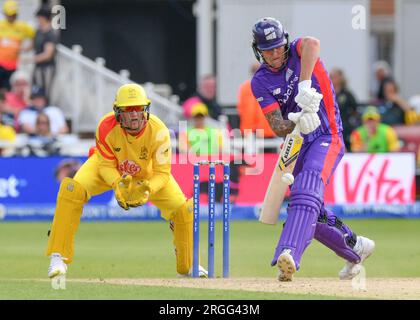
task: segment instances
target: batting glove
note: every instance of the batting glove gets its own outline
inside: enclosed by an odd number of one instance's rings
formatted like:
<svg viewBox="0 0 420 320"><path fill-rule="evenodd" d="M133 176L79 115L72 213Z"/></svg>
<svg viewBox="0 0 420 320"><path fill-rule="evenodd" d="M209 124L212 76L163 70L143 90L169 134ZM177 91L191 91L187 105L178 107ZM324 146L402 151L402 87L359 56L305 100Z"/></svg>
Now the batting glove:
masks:
<svg viewBox="0 0 420 320"><path fill-rule="evenodd" d="M296 113L290 113L288 114L288 118L289 120L294 122L295 124L300 126L300 131L304 134L308 134L314 131L319 127L321 122L317 113L309 112L300 112Z"/></svg>
<svg viewBox="0 0 420 320"><path fill-rule="evenodd" d="M317 92L315 88L311 88L311 80L306 80L298 83L298 93L295 98L295 101L302 110L302 111L315 113L319 111L319 107L320 103L323 98L323 95Z"/></svg>

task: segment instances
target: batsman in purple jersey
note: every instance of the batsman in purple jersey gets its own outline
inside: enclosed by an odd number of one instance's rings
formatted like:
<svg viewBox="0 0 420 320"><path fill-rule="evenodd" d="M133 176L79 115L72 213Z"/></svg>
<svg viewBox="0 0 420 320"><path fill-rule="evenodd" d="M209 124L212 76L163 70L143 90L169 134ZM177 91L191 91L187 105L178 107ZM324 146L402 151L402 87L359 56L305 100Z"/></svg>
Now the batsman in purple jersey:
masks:
<svg viewBox="0 0 420 320"><path fill-rule="evenodd" d="M287 211L288 215L274 254L271 266L277 265L279 269L279 281L291 281L293 275L299 268L302 254L314 237L348 262L339 274L341 279L353 279L360 271L362 262L373 252L375 245L373 241L364 237L358 236L333 213L324 207L324 190L344 153L344 144L342 134L342 124L333 86L323 63L319 58L320 41L311 37L299 38L289 44L288 34L283 28L280 22L272 18L262 18L253 26L253 49L256 57L262 64L253 77L251 83L253 93L274 132L279 136L285 136L292 131L298 123L304 140L293 174L295 179L291 189L290 201Z"/></svg>

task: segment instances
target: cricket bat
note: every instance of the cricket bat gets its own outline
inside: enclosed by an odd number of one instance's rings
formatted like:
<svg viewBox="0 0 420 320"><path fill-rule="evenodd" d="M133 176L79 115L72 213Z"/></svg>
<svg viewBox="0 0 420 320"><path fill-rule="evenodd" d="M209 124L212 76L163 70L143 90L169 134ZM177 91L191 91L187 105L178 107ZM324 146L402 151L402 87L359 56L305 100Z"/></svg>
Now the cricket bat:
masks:
<svg viewBox="0 0 420 320"><path fill-rule="evenodd" d="M269 185L266 192L262 208L260 214L259 221L265 224L275 225L277 223L281 208L287 189L294 179L293 172L303 141L303 139L300 134L300 129L298 125L296 125L293 131L287 135L280 152L276 167L274 169Z"/></svg>

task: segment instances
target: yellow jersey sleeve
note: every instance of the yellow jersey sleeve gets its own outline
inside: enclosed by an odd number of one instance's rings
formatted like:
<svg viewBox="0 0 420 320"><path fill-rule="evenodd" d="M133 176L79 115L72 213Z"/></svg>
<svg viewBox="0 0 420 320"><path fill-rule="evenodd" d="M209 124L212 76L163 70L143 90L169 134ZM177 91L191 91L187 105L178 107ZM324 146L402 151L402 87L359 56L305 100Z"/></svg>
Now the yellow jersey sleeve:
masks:
<svg viewBox="0 0 420 320"><path fill-rule="evenodd" d="M27 23L23 22L22 28L25 38L32 39L35 37L35 33L36 33L35 29L33 27Z"/></svg>
<svg viewBox="0 0 420 320"><path fill-rule="evenodd" d="M172 154L171 149L171 143L169 131L167 127L163 124L164 123L160 121L155 123L156 125L156 132L155 139L153 139L152 150L152 166L153 174L149 181L151 192L155 193L165 186L169 180L171 171L171 158Z"/></svg>
<svg viewBox="0 0 420 320"><path fill-rule="evenodd" d="M386 137L388 145L388 151L393 152L399 151L400 147L397 135L395 131L392 127L388 127L386 131Z"/></svg>

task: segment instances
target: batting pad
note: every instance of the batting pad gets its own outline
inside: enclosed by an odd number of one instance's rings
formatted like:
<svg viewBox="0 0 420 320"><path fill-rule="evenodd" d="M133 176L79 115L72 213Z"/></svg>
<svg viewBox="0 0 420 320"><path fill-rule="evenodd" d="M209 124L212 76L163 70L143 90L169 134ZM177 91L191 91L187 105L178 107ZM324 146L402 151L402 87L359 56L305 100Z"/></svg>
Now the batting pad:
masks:
<svg viewBox="0 0 420 320"><path fill-rule="evenodd" d="M74 240L77 229L79 225L84 204L87 202L87 193L83 186L74 180L66 177L61 183L57 198L56 208L54 218L46 252L46 255L49 256L53 253L60 253L65 260L63 261L68 264L72 262L74 250Z"/></svg>
<svg viewBox="0 0 420 320"><path fill-rule="evenodd" d="M311 242L314 236L316 225L323 201L324 185L319 172L313 171L302 171L296 178L291 190L291 198L289 206L287 210L288 215L277 246L274 257L271 264L273 266L277 263L277 259L283 250L289 249L295 263L297 269L299 269L300 261L302 254Z"/></svg>

